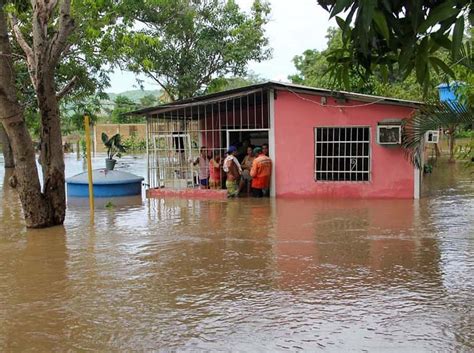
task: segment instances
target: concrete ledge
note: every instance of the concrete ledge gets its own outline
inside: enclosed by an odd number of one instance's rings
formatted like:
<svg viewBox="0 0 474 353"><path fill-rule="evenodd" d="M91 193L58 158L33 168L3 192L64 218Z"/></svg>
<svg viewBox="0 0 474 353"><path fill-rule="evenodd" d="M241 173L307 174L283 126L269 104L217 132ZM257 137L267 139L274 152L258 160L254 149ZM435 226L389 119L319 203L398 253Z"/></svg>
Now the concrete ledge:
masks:
<svg viewBox="0 0 474 353"><path fill-rule="evenodd" d="M206 200L227 199L227 191L225 190L196 189L191 188L183 189L161 188L156 188L152 189L146 189L146 196L149 198L174 198L197 199Z"/></svg>

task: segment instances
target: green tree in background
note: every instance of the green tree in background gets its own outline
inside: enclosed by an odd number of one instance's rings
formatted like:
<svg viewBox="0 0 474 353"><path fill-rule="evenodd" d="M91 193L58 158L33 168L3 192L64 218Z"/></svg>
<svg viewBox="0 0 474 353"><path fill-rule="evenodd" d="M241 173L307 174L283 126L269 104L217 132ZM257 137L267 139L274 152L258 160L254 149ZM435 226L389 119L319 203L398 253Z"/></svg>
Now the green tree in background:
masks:
<svg viewBox="0 0 474 353"><path fill-rule="evenodd" d="M243 77L220 77L215 79L210 82L206 89L205 93L214 93L232 89L235 89L247 86L264 82L264 79L254 73L250 73Z"/></svg>
<svg viewBox="0 0 474 353"><path fill-rule="evenodd" d="M414 71L416 82L423 88L424 94L429 90L433 72L442 72L455 79L454 65L464 65L473 68L471 44L464 41L466 19L471 26L474 21L474 14L471 0L455 0L433 1L429 0L375 1L318 0L319 4L330 13L330 17L335 18L342 31L343 48L333 49L328 57L331 77L348 86L350 73L355 71L363 80L369 80L377 69L386 75L393 70L393 66L397 65L402 78L406 78ZM448 61L441 60L435 53L444 48L450 53Z"/></svg>
<svg viewBox="0 0 474 353"><path fill-rule="evenodd" d="M297 73L288 77L293 83L322 88L338 90L346 90L359 93L369 94L393 97L402 99L423 100L423 91L417 83L413 74L410 74L405 80L401 75L396 65L394 65L394 71L390 73L384 73L377 69L373 72L371 77L364 79L360 76L355 67L351 67L347 74L347 82L342 82L335 79L330 73L331 60L330 58L332 51L343 48L342 34L342 30L334 28L329 28L326 37L328 40L326 49L322 51L308 49L301 55L296 56L293 60ZM435 87L439 82L437 81L431 84L431 95L436 94ZM387 75L384 80L383 74Z"/></svg>
<svg viewBox="0 0 474 353"><path fill-rule="evenodd" d="M124 115L126 113L138 109L139 105L135 102L126 96L118 95L114 101L114 108L111 113L111 122L116 123L130 123L143 122L143 118L139 117L132 116L132 117Z"/></svg>
<svg viewBox="0 0 474 353"><path fill-rule="evenodd" d="M123 43L122 51L123 65L134 72L143 73L159 84L171 100L179 99L192 96L203 91L210 82L217 77L229 75L243 76L246 71L246 65L251 60L259 62L269 57L270 51L266 48L268 41L265 35L264 25L268 22L269 4L260 0L255 0L250 14L244 13L233 0L197 1L180 0L168 1L149 1L143 0L137 2L134 17L145 26L144 28L125 35L121 38Z"/></svg>
<svg viewBox="0 0 474 353"><path fill-rule="evenodd" d="M148 94L141 98L140 99L140 107L143 108L151 107L156 105L159 104L159 100L158 97L155 96L150 94Z"/></svg>

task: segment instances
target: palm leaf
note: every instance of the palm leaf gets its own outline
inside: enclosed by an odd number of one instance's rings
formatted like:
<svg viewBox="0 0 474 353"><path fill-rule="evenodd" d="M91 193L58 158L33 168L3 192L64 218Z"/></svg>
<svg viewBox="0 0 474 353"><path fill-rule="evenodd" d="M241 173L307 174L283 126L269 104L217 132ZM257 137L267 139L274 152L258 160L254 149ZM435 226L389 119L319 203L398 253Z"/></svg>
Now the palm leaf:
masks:
<svg viewBox="0 0 474 353"><path fill-rule="evenodd" d="M407 156L417 168L421 168L421 160L424 136L430 130L437 130L441 128L451 128L463 124L474 124L474 113L473 109L463 104L456 102L448 101L450 102L439 102L424 105L420 108L409 118L403 120L403 131L402 146L405 148Z"/></svg>

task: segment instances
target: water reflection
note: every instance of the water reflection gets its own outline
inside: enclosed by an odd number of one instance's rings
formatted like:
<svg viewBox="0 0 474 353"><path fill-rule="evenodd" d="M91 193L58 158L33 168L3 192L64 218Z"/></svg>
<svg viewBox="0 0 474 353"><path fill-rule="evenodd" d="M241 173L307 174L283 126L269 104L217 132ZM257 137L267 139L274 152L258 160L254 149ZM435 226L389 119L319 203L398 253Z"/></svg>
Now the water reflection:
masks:
<svg viewBox="0 0 474 353"><path fill-rule="evenodd" d="M71 298L70 285L68 278L67 263L68 257L65 238L66 233L64 227L56 227L48 234L34 230L28 231L22 239L2 247L2 257L6 257L9 261L2 261L1 271L0 290L4 311L2 319L2 351L23 351L31 348L30 342L34 341L36 349L42 351L50 351L60 346L69 335L70 325L74 323L74 318L69 315L69 310L64 307L64 302ZM18 339L19 333L26 334L27 340Z"/></svg>
<svg viewBox="0 0 474 353"><path fill-rule="evenodd" d="M435 175L427 184L431 197L417 202L409 200L292 200L246 199L223 201L205 201L174 199L156 199L97 207L94 225L89 225L87 208L70 202L65 227L31 231L25 229L15 191L4 184L1 189L0 238L0 351L97 350L101 351L146 350L225 351L340 350L467 351L474 348L473 298L474 268L473 189L461 170L445 170L455 176ZM67 169L75 173L74 161Z"/></svg>

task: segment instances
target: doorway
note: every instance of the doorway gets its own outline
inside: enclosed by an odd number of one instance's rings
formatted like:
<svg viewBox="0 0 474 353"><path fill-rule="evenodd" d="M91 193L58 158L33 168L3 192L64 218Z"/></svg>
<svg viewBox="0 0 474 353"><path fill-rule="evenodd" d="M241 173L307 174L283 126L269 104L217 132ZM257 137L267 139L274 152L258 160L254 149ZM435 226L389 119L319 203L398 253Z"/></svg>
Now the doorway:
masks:
<svg viewBox="0 0 474 353"><path fill-rule="evenodd" d="M269 140L269 133L268 129L243 130L238 130L235 129L231 130L226 130L222 132L226 136L222 139L225 141L225 145L227 149L231 146L241 147L243 141L248 140L252 146L260 146L265 143L268 144Z"/></svg>

